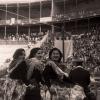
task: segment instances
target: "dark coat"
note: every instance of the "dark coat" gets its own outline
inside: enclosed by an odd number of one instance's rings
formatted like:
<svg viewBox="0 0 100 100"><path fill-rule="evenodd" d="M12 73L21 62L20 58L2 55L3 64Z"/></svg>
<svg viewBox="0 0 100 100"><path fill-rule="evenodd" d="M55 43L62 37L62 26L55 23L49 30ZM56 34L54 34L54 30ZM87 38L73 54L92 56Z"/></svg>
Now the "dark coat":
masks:
<svg viewBox="0 0 100 100"><path fill-rule="evenodd" d="M80 67L78 67L76 68L70 71L72 72L69 73L69 77L72 82L76 84L76 83L84 87L89 85L90 83L90 75L89 71L86 70Z"/></svg>
<svg viewBox="0 0 100 100"><path fill-rule="evenodd" d="M27 77L29 84L33 85L30 87L30 85L27 89L23 100L41 100L42 98L41 99L40 88L40 82L43 83L42 76L43 65L40 60L39 62L38 60L34 58L29 60L32 62L29 64L30 66L28 70Z"/></svg>
<svg viewBox="0 0 100 100"><path fill-rule="evenodd" d="M45 83L49 88L51 85L51 79L54 80L56 80L58 77L54 70L53 70L52 66L48 65L46 65L44 71L43 70L43 75L45 82Z"/></svg>
<svg viewBox="0 0 100 100"><path fill-rule="evenodd" d="M23 100L41 100L42 99L40 93L40 88L39 87L35 87L31 88L33 87L28 87L27 89L24 97Z"/></svg>
<svg viewBox="0 0 100 100"><path fill-rule="evenodd" d="M91 92L89 87L88 86L90 83L90 75L89 71L88 71L81 67L78 67L72 70L71 71L69 75L70 80L75 84L78 84L84 88L84 93L85 91L86 98L83 99L85 100L96 100L96 95L95 97L94 93Z"/></svg>
<svg viewBox="0 0 100 100"><path fill-rule="evenodd" d="M51 85L52 84L59 84L59 85L63 84L64 87L65 83L67 86L68 83L72 83L70 80L64 73L55 63L51 61L47 63L43 72L43 75L45 83L49 88ZM61 71L58 70L60 69ZM62 74L62 72L63 72L63 73Z"/></svg>
<svg viewBox="0 0 100 100"><path fill-rule="evenodd" d="M35 67L32 73L32 75L29 81L27 78L27 73L30 67L29 68L29 64L27 64L27 60L26 62L25 60L21 62L17 65L15 67L11 72L9 76L10 76L11 79L15 79L23 81L23 83L25 83L27 85L32 84L33 87L29 87L29 85L26 90L25 94L23 98L23 100L34 100L32 99L37 100L41 100L40 90L39 81L40 83L42 79L40 70L36 68Z"/></svg>
<svg viewBox="0 0 100 100"><path fill-rule="evenodd" d="M25 60L21 61L20 63L16 64L16 65L12 70L9 75L10 78L13 79L21 80L23 83L27 84L27 70L28 68Z"/></svg>

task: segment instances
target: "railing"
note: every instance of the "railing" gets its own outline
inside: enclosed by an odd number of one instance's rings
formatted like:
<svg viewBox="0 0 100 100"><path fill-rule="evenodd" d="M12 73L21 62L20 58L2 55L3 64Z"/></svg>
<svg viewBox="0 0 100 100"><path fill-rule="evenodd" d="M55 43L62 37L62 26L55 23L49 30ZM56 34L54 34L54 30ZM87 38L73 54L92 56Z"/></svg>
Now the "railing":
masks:
<svg viewBox="0 0 100 100"><path fill-rule="evenodd" d="M75 19L79 18L83 18L95 16L100 15L100 9L98 8L96 9L91 10L89 9L85 10L81 10L77 11L78 10L70 12L66 14L58 14L53 16L53 18L49 17L48 18L49 18L53 19L49 21L61 21ZM29 21L28 17L27 19L17 19L19 20L15 19L13 23L10 18L10 20L0 20L0 25L16 25L17 24L22 25L26 24L24 25L29 24L35 24L40 23L41 19L40 21L41 18L37 18L31 19ZM47 18L48 17L43 17L45 18L43 19Z"/></svg>
<svg viewBox="0 0 100 100"><path fill-rule="evenodd" d="M58 14L53 16L53 21L60 21L69 20L81 18L91 17L95 16L100 15L100 9L97 9L93 10L87 10L73 11L66 14Z"/></svg>
<svg viewBox="0 0 100 100"><path fill-rule="evenodd" d="M37 18L33 19L29 19L31 20L27 19L17 19L19 20L15 19L13 22L10 20L0 20L0 25L15 25L20 24L18 25L31 24L36 24L40 22L40 18Z"/></svg>
<svg viewBox="0 0 100 100"><path fill-rule="evenodd" d="M27 45L28 43L28 41L23 40L17 41L19 40L0 40L0 45Z"/></svg>
<svg viewBox="0 0 100 100"><path fill-rule="evenodd" d="M0 20L0 25L6 25L6 20Z"/></svg>

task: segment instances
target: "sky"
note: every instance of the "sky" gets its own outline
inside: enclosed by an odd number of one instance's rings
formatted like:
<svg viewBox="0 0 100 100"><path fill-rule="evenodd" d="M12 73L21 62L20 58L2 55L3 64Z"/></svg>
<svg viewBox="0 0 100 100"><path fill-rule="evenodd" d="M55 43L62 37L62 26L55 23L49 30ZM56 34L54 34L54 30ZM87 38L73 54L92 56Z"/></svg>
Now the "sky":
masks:
<svg viewBox="0 0 100 100"><path fill-rule="evenodd" d="M13 3L23 3L34 2L43 1L47 1L45 0L0 0L0 4Z"/></svg>

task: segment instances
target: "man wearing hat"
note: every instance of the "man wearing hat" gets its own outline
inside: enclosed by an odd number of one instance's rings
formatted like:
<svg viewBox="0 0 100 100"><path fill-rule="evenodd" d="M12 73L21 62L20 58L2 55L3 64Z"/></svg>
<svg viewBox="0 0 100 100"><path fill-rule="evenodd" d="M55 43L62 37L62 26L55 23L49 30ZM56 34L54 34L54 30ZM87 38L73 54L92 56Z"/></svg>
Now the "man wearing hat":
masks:
<svg viewBox="0 0 100 100"><path fill-rule="evenodd" d="M72 69L69 74L69 79L75 84L77 84L83 87L84 89L84 90L86 97L84 100L95 100L95 98L94 94L91 94L91 92L89 88L90 80L90 74L88 70L84 69L83 65L83 61L79 59L75 59L73 62L73 63L75 67L75 68Z"/></svg>
<svg viewBox="0 0 100 100"><path fill-rule="evenodd" d="M76 83L82 86L83 87L88 86L90 83L90 75L89 71L88 71L83 68L83 61L79 59L75 59L73 62L73 63L75 67L70 71L69 76L69 77L72 81L72 82L76 84Z"/></svg>

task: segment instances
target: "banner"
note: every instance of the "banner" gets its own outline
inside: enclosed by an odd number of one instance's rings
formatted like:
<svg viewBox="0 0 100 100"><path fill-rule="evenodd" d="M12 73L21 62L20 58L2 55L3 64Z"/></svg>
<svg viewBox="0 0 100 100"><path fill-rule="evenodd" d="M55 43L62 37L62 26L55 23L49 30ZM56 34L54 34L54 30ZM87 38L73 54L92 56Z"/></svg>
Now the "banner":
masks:
<svg viewBox="0 0 100 100"><path fill-rule="evenodd" d="M65 62L67 58L72 56L73 52L73 40L64 40L64 48L65 60ZM63 52L63 46L62 45L63 43L61 42L63 42L60 38L59 40L55 39L54 44L55 47L61 50L62 54Z"/></svg>

